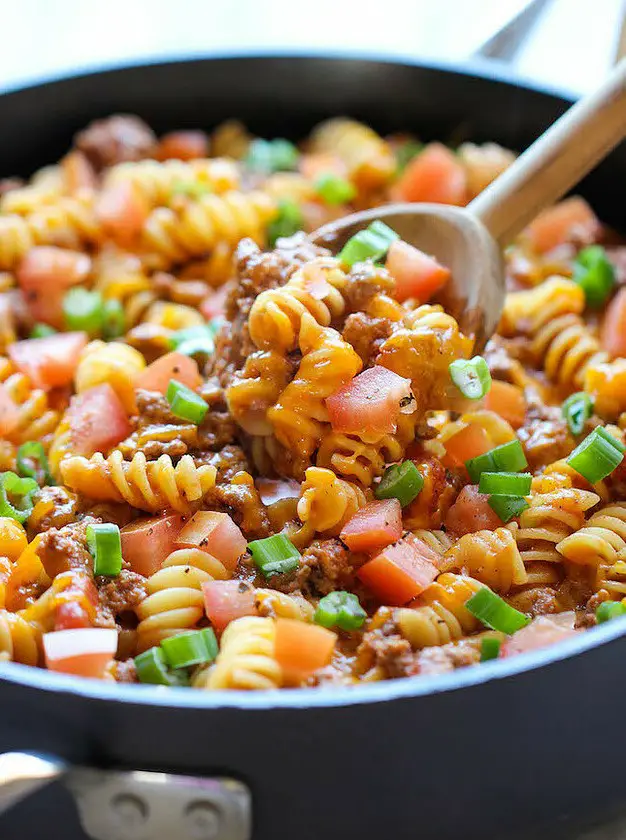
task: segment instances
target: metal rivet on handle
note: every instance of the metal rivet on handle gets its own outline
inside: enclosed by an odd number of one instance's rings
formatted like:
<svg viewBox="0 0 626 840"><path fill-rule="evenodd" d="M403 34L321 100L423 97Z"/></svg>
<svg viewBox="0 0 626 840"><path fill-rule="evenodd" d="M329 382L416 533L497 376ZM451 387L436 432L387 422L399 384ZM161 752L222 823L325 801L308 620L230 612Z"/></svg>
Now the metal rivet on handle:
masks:
<svg viewBox="0 0 626 840"><path fill-rule="evenodd" d="M117 828L125 832L130 832L137 829L146 822L148 815L148 807L139 797L129 794L120 794L111 799L111 807Z"/></svg>
<svg viewBox="0 0 626 840"><path fill-rule="evenodd" d="M184 817L189 840L213 840L218 837L220 831L222 820L219 809L213 804L207 801L198 801L190 804L185 810Z"/></svg>

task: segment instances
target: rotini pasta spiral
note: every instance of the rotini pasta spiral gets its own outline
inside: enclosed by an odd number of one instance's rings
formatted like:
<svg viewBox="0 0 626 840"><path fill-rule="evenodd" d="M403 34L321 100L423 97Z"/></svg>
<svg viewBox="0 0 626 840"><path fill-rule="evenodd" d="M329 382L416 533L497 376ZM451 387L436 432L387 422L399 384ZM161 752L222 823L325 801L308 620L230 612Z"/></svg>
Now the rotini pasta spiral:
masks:
<svg viewBox="0 0 626 840"><path fill-rule="evenodd" d="M254 302L249 315L248 324L251 338L258 349L271 350L283 353L296 349L303 315L308 312L320 326L327 327L345 311L345 303L342 292L347 283L347 278L334 258L321 257L308 262L295 272L284 286L262 292Z"/></svg>
<svg viewBox="0 0 626 840"><path fill-rule="evenodd" d="M444 573L422 593L417 602L420 605L415 608L401 608L394 611L394 619L401 633L411 644L414 649L420 649L453 641L477 629L479 622L465 607L466 601L481 588L481 584L473 578L451 573Z"/></svg>
<svg viewBox="0 0 626 840"><path fill-rule="evenodd" d="M265 690L280 687L282 683L281 669L274 656L275 634L274 619L263 617L242 617L231 622L222 635L220 652L214 665L206 675L204 687L211 689Z"/></svg>
<svg viewBox="0 0 626 840"><path fill-rule="evenodd" d="M174 551L164 561L162 567L149 578L146 585L148 595L135 609L139 622L137 629L137 646L140 651L159 644L163 639L195 627L204 614L204 605L201 587L203 583L213 580L225 580L228 576L225 568L221 562L206 552L191 547Z"/></svg>
<svg viewBox="0 0 626 840"><path fill-rule="evenodd" d="M135 255L116 250L105 250L94 262L94 288L102 295L105 300L119 300L124 308L126 328L130 328L141 320L150 306L158 297L153 284L139 258Z"/></svg>
<svg viewBox="0 0 626 840"><path fill-rule="evenodd" d="M226 400L231 413L240 427L249 434L259 436L272 435L273 428L267 417L267 410L278 401L280 395L288 384L291 373L291 366L289 361L283 354L272 351L254 353L248 357L242 370L234 376L226 390Z"/></svg>
<svg viewBox="0 0 626 840"><path fill-rule="evenodd" d="M593 492L572 488L564 488L547 493L531 494L529 506L520 516L520 528L514 533L524 565L539 562L557 563L562 561L562 556L556 549L556 545L583 526L585 513L599 501L599 497Z"/></svg>
<svg viewBox="0 0 626 840"><path fill-rule="evenodd" d="M4 609L0 609L0 661L12 661L22 664L34 666L39 663L40 656L39 651L41 640L41 630L34 624L27 621L18 614Z"/></svg>
<svg viewBox="0 0 626 840"><path fill-rule="evenodd" d="M311 147L314 151L336 154L344 163L351 179L361 190L372 190L384 186L394 173L396 166L393 154L388 144L373 130L362 123L346 118L335 118L322 123L315 130L311 139Z"/></svg>
<svg viewBox="0 0 626 840"><path fill-rule="evenodd" d="M446 570L461 569L497 592L506 593L515 585L526 584L527 574L517 546L515 537L511 530L503 527L494 531L484 530L464 535L446 552L442 568Z"/></svg>
<svg viewBox="0 0 626 840"><path fill-rule="evenodd" d="M184 455L175 466L169 456L164 455L155 461L148 462L144 454L139 452L128 462L123 460L122 453L115 449L107 459L100 453L95 453L90 459L80 456L69 456L60 463L60 470L65 484L71 489L88 498L100 501L126 502L140 510L155 512L166 509L171 509L187 514L199 505L207 492L215 485L216 468L209 465L196 467L190 455Z"/></svg>
<svg viewBox="0 0 626 840"><path fill-rule="evenodd" d="M255 589L255 606L260 616L274 618L286 618L311 622L315 611L313 605L302 596L297 594L290 595L271 589Z"/></svg>
<svg viewBox="0 0 626 840"><path fill-rule="evenodd" d="M231 161L215 158L186 161L172 159L161 162L153 160L144 160L136 162L125 162L112 167L106 175L104 187L122 182L131 182L151 208L169 205L181 189L188 185L206 188L209 192L220 194L239 188L240 180L238 167Z"/></svg>
<svg viewBox="0 0 626 840"><path fill-rule="evenodd" d="M338 534L343 526L366 502L368 498L364 490L355 484L338 478L332 470L318 467L311 467L306 470L305 479L302 484L297 509L298 515L304 526L298 540L307 542L316 532L330 536Z"/></svg>
<svg viewBox="0 0 626 840"><path fill-rule="evenodd" d="M75 385L77 393L81 393L93 387L106 383L111 386L128 412L132 412L136 406L134 387L135 377L147 366L143 355L125 343L94 341L85 347L81 354L75 375Z"/></svg>
<svg viewBox="0 0 626 840"><path fill-rule="evenodd" d="M556 546L557 551L570 562L580 565L597 566L601 564L612 565L617 561L618 553L626 547L626 503L615 503L607 506L594 513L583 527L561 540Z"/></svg>
<svg viewBox="0 0 626 840"><path fill-rule="evenodd" d="M48 397L45 391L33 387L27 376L20 372L15 371L8 359L0 357L0 381L6 392L18 409L17 424L15 428L4 436L10 441L17 444L32 440L41 440L47 448L60 419L60 413L50 407Z"/></svg>
<svg viewBox="0 0 626 840"><path fill-rule="evenodd" d="M331 328L321 327L309 313L304 313L301 322L299 341L302 358L296 375L281 394L276 404L267 411L267 417L279 442L287 448L305 457L311 456L321 440L329 417L324 400L353 378L361 370L362 362L352 347L341 338L340 334Z"/></svg>
<svg viewBox="0 0 626 840"><path fill-rule="evenodd" d="M143 239L146 250L155 252L171 263L181 262L188 258L202 255L209 252L222 241L233 247L246 236L260 243L265 242L265 229L276 213L277 204L263 192L242 193L234 191L221 195L207 195L189 203L179 211L163 207L153 210L144 226Z"/></svg>

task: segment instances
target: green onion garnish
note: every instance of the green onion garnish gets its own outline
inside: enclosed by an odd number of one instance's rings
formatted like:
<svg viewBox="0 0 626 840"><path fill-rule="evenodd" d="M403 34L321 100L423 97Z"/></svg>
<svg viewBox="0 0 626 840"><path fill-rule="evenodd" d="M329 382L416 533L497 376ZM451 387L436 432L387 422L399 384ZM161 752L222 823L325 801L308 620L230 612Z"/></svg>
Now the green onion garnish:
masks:
<svg viewBox="0 0 626 840"><path fill-rule="evenodd" d="M487 636L481 640L481 646L480 661L484 662L498 658L499 656L501 645L501 640L497 638Z"/></svg>
<svg viewBox="0 0 626 840"><path fill-rule="evenodd" d="M622 616L626 614L626 606L621 602L609 601L605 601L598 606L595 613L597 622L598 624L603 623Z"/></svg>
<svg viewBox="0 0 626 840"><path fill-rule="evenodd" d="M82 287L73 287L66 294L62 302L65 324L68 330L84 331L93 336L101 333L104 316L102 296L97 292L88 290Z"/></svg>
<svg viewBox="0 0 626 840"><path fill-rule="evenodd" d="M423 477L412 460L408 460L400 464L396 464L387 468L375 492L375 498L380 499L397 498L403 507L411 503L420 493L424 484Z"/></svg>
<svg viewBox="0 0 626 840"><path fill-rule="evenodd" d="M452 381L465 397L472 400L480 399L487 394L491 386L491 375L487 363L483 357L476 356L470 360L456 360L449 365L449 370Z"/></svg>
<svg viewBox="0 0 626 840"><path fill-rule="evenodd" d="M179 668L188 667L213 661L216 657L218 652L218 645L213 628L207 628L203 630L190 631L166 638L160 643L167 663L172 668Z"/></svg>
<svg viewBox="0 0 626 840"><path fill-rule="evenodd" d="M120 574L122 567L122 558L120 528L112 523L97 523L88 525L86 531L86 538L89 551L94 559L93 570L95 575L102 575L114 577Z"/></svg>
<svg viewBox="0 0 626 840"><path fill-rule="evenodd" d="M399 171L402 171L412 159L424 150L424 144L414 140L408 140L395 148L395 155Z"/></svg>
<svg viewBox="0 0 626 840"><path fill-rule="evenodd" d="M593 485L608 476L622 462L624 455L623 445L601 427L598 427L580 443L567 459L566 463Z"/></svg>
<svg viewBox="0 0 626 840"><path fill-rule="evenodd" d="M0 474L0 516L9 517L21 523L25 522L33 511L33 495L40 489L36 481L30 477L22 478L13 472L9 471Z"/></svg>
<svg viewBox="0 0 626 840"><path fill-rule="evenodd" d="M258 138L251 143L244 161L245 165L252 170L260 173L267 174L279 171L291 171L297 168L299 157L298 149L290 142L281 138L269 140Z"/></svg>
<svg viewBox="0 0 626 840"><path fill-rule="evenodd" d="M16 461L18 470L21 476L35 479L40 484L54 485L55 482L49 470L49 466L43 445L38 441L28 441L21 445L17 451Z"/></svg>
<svg viewBox="0 0 626 840"><path fill-rule="evenodd" d="M327 173L320 176L315 183L315 188L318 195L323 199L326 204L333 205L340 205L353 200L356 194L356 190L353 184L347 180L331 173Z"/></svg>
<svg viewBox="0 0 626 840"><path fill-rule="evenodd" d="M177 417L198 425L202 422L208 411L208 405L201 397L181 383L176 380L171 379L166 392L166 397L170 405L171 412Z"/></svg>
<svg viewBox="0 0 626 840"><path fill-rule="evenodd" d="M108 299L103 302L102 319L102 337L107 340L111 340L120 337L126 330L126 317L124 309L120 301L116 299Z"/></svg>
<svg viewBox="0 0 626 840"><path fill-rule="evenodd" d="M320 599L314 617L314 622L327 628L338 627L343 630L348 631L359 629L365 622L367 614L360 604L358 597L352 593L344 591L334 591Z"/></svg>
<svg viewBox="0 0 626 840"><path fill-rule="evenodd" d="M215 334L215 330L208 324L186 328L175 332L170 338L171 348L182 354L195 358L200 364L204 364L213 353L215 348L214 338Z"/></svg>
<svg viewBox="0 0 626 840"><path fill-rule="evenodd" d="M163 650L159 647L153 647L135 657L134 662L138 679L141 683L168 686L172 687L189 685L189 680L185 671L173 671L168 668Z"/></svg>
<svg viewBox="0 0 626 840"><path fill-rule="evenodd" d="M499 446L479 456L468 460L465 464L473 484L478 482L482 472L518 472L529 465L519 440L515 439Z"/></svg>
<svg viewBox="0 0 626 840"><path fill-rule="evenodd" d="M479 493L513 496L525 496L530 493L532 478L531 473L496 472L482 472L479 479Z"/></svg>
<svg viewBox="0 0 626 840"><path fill-rule="evenodd" d="M581 250L574 261L572 278L584 291L587 305L591 308L598 309L603 306L613 290L616 281L614 268L607 256L604 248L599 245L591 245Z"/></svg>
<svg viewBox="0 0 626 840"><path fill-rule="evenodd" d="M525 510L529 507L529 503L524 497L507 495L496 495L489 496L488 503L491 508L499 517L503 523L508 523L511 519L516 518Z"/></svg>
<svg viewBox="0 0 626 840"><path fill-rule="evenodd" d="M277 216L268 224L267 231L268 242L271 247L275 246L278 239L292 236L303 228L305 224L305 219L299 206L292 200L284 199L279 201Z"/></svg>
<svg viewBox="0 0 626 840"><path fill-rule="evenodd" d="M563 403L561 409L563 418L566 420L569 430L573 435L577 436L581 434L584 428L585 422L591 417L593 410L593 402L590 396L584 392L577 392L568 397Z"/></svg>
<svg viewBox="0 0 626 840"><path fill-rule="evenodd" d="M400 238L398 234L381 221L377 219L365 229L360 231L348 240L338 255L338 259L348 267L352 267L355 263L362 262L368 259L375 260L381 259L387 252L392 243Z"/></svg>
<svg viewBox="0 0 626 840"><path fill-rule="evenodd" d="M286 536L281 533L267 538L254 541L248 544L248 549L252 556L256 565L266 579L276 575L288 573L298 568L300 561L300 553Z"/></svg>
<svg viewBox="0 0 626 840"><path fill-rule="evenodd" d="M34 339L35 338L40 338L47 337L51 335L56 334L56 330L47 324L43 323L36 323L33 327L30 333L29 337Z"/></svg>
<svg viewBox="0 0 626 840"><path fill-rule="evenodd" d="M467 610L489 628L508 634L512 634L529 623L530 619L520 612L512 607L487 587L483 587L474 594L465 604Z"/></svg>

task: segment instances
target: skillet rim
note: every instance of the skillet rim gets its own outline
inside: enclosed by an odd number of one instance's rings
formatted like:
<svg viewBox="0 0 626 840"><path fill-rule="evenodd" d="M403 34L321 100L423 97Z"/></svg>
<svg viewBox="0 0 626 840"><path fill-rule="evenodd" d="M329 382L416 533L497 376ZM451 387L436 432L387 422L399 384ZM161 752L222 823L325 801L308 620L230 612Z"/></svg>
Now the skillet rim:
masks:
<svg viewBox="0 0 626 840"><path fill-rule="evenodd" d="M187 689L107 682L72 676L14 663L0 663L0 686L5 682L38 690L77 696L96 701L118 701L125 705L176 707L180 709L240 709L245 711L276 709L307 710L314 708L333 708L406 699L460 690L495 680L507 679L582 655L626 635L626 625L619 621L586 630L575 637L543 649L514 657L460 669L445 674L399 679L357 686L324 689L310 688L264 692L224 691L204 692ZM29 90L74 79L120 74L128 70L222 60L244 61L262 59L356 61L411 67L517 87L559 100L565 104L572 103L578 97L575 92L545 84L519 75L503 64L479 59L464 63L454 61L424 60L409 55L370 51L278 48L252 49L233 49L186 54L150 55L135 61L123 60L81 66L78 71L52 72L0 85L0 99Z"/></svg>

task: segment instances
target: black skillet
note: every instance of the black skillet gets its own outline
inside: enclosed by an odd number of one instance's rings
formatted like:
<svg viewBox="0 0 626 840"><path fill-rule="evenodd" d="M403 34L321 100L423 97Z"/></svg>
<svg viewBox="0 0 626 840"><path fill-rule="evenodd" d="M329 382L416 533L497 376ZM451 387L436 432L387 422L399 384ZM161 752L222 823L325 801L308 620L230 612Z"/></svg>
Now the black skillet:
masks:
<svg viewBox="0 0 626 840"><path fill-rule="evenodd" d="M329 691L286 691L278 694L208 693L84 681L12 664L0 665L0 752L47 753L70 765L124 771L168 771L172 776L67 772L67 784L76 792L92 836L106 840L243 839L249 817L258 840L416 840L547 836L571 838L582 825L612 812L623 793L624 754L620 722L626 698L626 624L615 622L534 654L438 676ZM423 138L491 140L522 150L569 105L567 97L492 75L439 66L346 58L276 56L187 60L110 70L46 82L0 95L0 175L25 174L62 156L75 132L92 119L116 112L138 113L158 131L189 127L210 128L226 118L238 116L259 136L302 138L315 123L331 115L348 114L386 132L413 129ZM56 781L0 817L0 840L83 839L68 790ZM617 228L625 227L626 148L620 147L580 187L603 219ZM243 786L176 778L180 775L237 779ZM43 766L60 778L67 766L54 758ZM17 762L0 761L7 773Z"/></svg>

